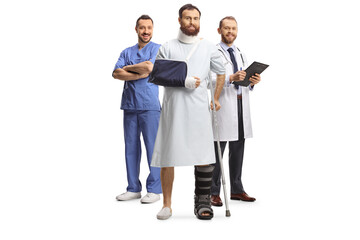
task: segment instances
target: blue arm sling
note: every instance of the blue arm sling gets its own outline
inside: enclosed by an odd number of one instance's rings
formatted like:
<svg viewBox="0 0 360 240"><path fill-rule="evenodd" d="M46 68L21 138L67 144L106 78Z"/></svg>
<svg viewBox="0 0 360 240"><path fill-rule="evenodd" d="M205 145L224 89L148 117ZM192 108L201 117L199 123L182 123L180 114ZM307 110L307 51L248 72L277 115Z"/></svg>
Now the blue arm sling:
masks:
<svg viewBox="0 0 360 240"><path fill-rule="evenodd" d="M158 85L168 87L185 87L185 80L187 76L187 63L190 58L196 49L200 41L199 39L195 44L186 58L185 61L176 60L162 59L157 59L154 64L153 69L149 77L149 82Z"/></svg>

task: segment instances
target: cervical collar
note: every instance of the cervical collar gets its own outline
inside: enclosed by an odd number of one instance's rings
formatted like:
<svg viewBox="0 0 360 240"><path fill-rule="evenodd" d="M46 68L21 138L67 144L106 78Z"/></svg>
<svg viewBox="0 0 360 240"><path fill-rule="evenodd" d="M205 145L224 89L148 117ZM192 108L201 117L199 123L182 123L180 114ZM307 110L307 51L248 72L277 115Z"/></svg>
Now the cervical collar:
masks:
<svg viewBox="0 0 360 240"><path fill-rule="evenodd" d="M195 43L193 42L197 41L198 37L196 36L189 36L185 34L179 29L178 40L184 43L190 44L191 43Z"/></svg>

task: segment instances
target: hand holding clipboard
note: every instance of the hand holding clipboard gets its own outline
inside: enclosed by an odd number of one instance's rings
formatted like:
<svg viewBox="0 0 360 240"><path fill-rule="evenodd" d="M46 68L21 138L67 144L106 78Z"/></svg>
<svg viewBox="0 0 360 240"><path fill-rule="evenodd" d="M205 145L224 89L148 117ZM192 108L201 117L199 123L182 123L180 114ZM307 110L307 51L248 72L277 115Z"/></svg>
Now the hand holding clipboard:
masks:
<svg viewBox="0 0 360 240"><path fill-rule="evenodd" d="M242 81L234 81L233 83L234 85L245 86L249 86L251 83L250 78L256 74L254 73L261 74L269 65L254 61L245 71L246 73L245 79Z"/></svg>

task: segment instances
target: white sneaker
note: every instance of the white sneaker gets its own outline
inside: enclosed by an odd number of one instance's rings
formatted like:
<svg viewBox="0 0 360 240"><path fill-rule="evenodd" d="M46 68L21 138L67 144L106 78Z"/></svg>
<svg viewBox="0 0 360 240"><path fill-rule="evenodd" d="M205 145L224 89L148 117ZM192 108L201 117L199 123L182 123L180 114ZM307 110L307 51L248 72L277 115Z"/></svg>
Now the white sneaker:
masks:
<svg viewBox="0 0 360 240"><path fill-rule="evenodd" d="M164 209L163 207L157 215L157 219L161 220L165 220L171 217L172 215L171 209L168 207L164 207Z"/></svg>
<svg viewBox="0 0 360 240"><path fill-rule="evenodd" d="M141 203L152 203L157 201L160 200L160 195L158 194L152 193L148 193L141 199Z"/></svg>
<svg viewBox="0 0 360 240"><path fill-rule="evenodd" d="M139 192L126 192L122 194L121 194L116 197L116 200L121 201L125 201L135 199L141 198L141 193Z"/></svg>

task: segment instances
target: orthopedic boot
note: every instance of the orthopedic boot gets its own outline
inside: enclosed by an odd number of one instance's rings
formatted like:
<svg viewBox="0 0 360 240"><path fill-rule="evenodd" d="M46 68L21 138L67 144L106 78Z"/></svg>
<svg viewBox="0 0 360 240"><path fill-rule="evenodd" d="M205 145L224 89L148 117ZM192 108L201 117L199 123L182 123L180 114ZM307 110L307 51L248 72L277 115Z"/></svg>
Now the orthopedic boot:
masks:
<svg viewBox="0 0 360 240"><path fill-rule="evenodd" d="M194 212L196 216L200 219L211 219L213 216L213 212L211 206L210 199L212 179L213 169L214 171L214 166L210 165L206 166L195 166L195 201ZM210 215L206 216L202 216L202 213L207 213Z"/></svg>

